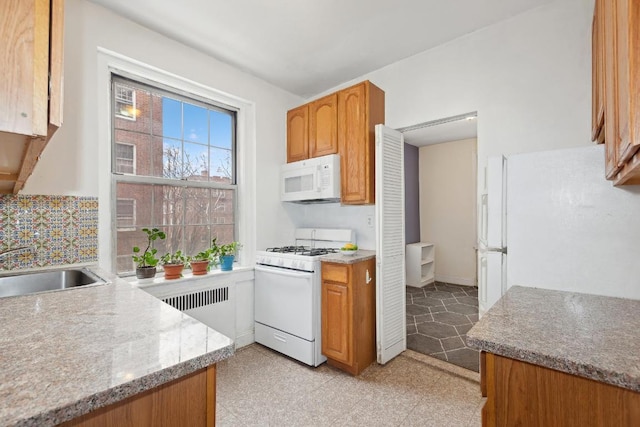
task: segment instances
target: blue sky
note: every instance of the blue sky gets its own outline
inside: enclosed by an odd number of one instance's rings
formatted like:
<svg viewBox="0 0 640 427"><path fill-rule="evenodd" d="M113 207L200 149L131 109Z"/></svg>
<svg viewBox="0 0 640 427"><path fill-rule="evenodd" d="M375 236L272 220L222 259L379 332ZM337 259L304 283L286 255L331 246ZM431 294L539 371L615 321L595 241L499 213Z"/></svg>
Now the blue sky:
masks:
<svg viewBox="0 0 640 427"><path fill-rule="evenodd" d="M232 118L230 114L208 109L169 98L163 96L163 141L165 147L176 147L182 149L193 159L210 152L210 175L220 175L219 167L225 163L232 146Z"/></svg>

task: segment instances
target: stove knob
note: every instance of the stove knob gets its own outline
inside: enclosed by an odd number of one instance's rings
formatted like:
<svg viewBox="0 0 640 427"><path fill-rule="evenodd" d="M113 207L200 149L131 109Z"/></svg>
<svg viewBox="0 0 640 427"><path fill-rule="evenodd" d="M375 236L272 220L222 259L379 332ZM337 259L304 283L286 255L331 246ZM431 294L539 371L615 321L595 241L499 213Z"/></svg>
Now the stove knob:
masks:
<svg viewBox="0 0 640 427"><path fill-rule="evenodd" d="M278 263L279 266L284 266L284 260L282 259L280 259Z"/></svg>
<svg viewBox="0 0 640 427"><path fill-rule="evenodd" d="M292 261L291 266L293 268L298 268L299 262L297 261Z"/></svg>

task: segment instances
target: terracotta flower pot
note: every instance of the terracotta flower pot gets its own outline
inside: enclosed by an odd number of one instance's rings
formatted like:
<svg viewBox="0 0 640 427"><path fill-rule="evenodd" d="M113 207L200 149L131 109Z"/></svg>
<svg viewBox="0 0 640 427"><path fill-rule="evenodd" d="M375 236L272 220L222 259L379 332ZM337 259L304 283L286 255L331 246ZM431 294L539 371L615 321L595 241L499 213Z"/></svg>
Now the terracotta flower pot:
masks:
<svg viewBox="0 0 640 427"><path fill-rule="evenodd" d="M164 266L164 274L165 279L169 280L173 279L177 279L181 277L183 268L184 268L184 264L167 264L165 265Z"/></svg>
<svg viewBox="0 0 640 427"><path fill-rule="evenodd" d="M206 261L192 261L191 264L191 268L193 275L203 275L207 274L208 270L209 261L204 260Z"/></svg>

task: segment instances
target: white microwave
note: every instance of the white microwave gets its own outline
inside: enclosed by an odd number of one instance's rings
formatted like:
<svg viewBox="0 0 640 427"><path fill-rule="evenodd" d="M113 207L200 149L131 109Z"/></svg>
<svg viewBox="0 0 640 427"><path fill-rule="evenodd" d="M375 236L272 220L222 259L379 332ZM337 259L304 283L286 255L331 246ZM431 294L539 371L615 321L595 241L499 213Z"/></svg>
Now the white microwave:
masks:
<svg viewBox="0 0 640 427"><path fill-rule="evenodd" d="M281 192L281 201L304 203L321 203L340 202L340 158L338 154L332 154L324 156L285 164L281 168L280 178Z"/></svg>

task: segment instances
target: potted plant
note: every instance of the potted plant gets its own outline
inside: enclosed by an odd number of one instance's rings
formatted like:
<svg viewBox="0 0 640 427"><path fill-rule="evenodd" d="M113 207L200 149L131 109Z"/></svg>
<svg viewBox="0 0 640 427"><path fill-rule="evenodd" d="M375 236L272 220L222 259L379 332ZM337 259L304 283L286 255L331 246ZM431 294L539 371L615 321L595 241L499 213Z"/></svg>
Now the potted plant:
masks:
<svg viewBox="0 0 640 427"><path fill-rule="evenodd" d="M156 258L157 248L150 248L154 240L161 239L165 239L166 235L165 233L157 228L150 229L146 228L141 229L147 236L147 245L144 251L140 254L141 250L139 246L134 246L132 258L136 265L136 277L139 279L154 278L156 273L156 267L160 259Z"/></svg>
<svg viewBox="0 0 640 427"><path fill-rule="evenodd" d="M178 278L182 276L182 272L185 266L188 262L187 257L183 254L181 250L177 250L176 252L172 253L167 253L161 257L160 263L162 263L164 270L165 279L169 280Z"/></svg>
<svg viewBox="0 0 640 427"><path fill-rule="evenodd" d="M190 259L190 265L194 276L195 275L205 275L210 269L212 263L216 267L218 264L218 259L219 247L216 242L216 237L212 241L211 246L195 255Z"/></svg>
<svg viewBox="0 0 640 427"><path fill-rule="evenodd" d="M234 257L236 252L242 245L238 242L232 242L227 244L221 245L218 250L221 268L222 271L231 271L233 268Z"/></svg>

